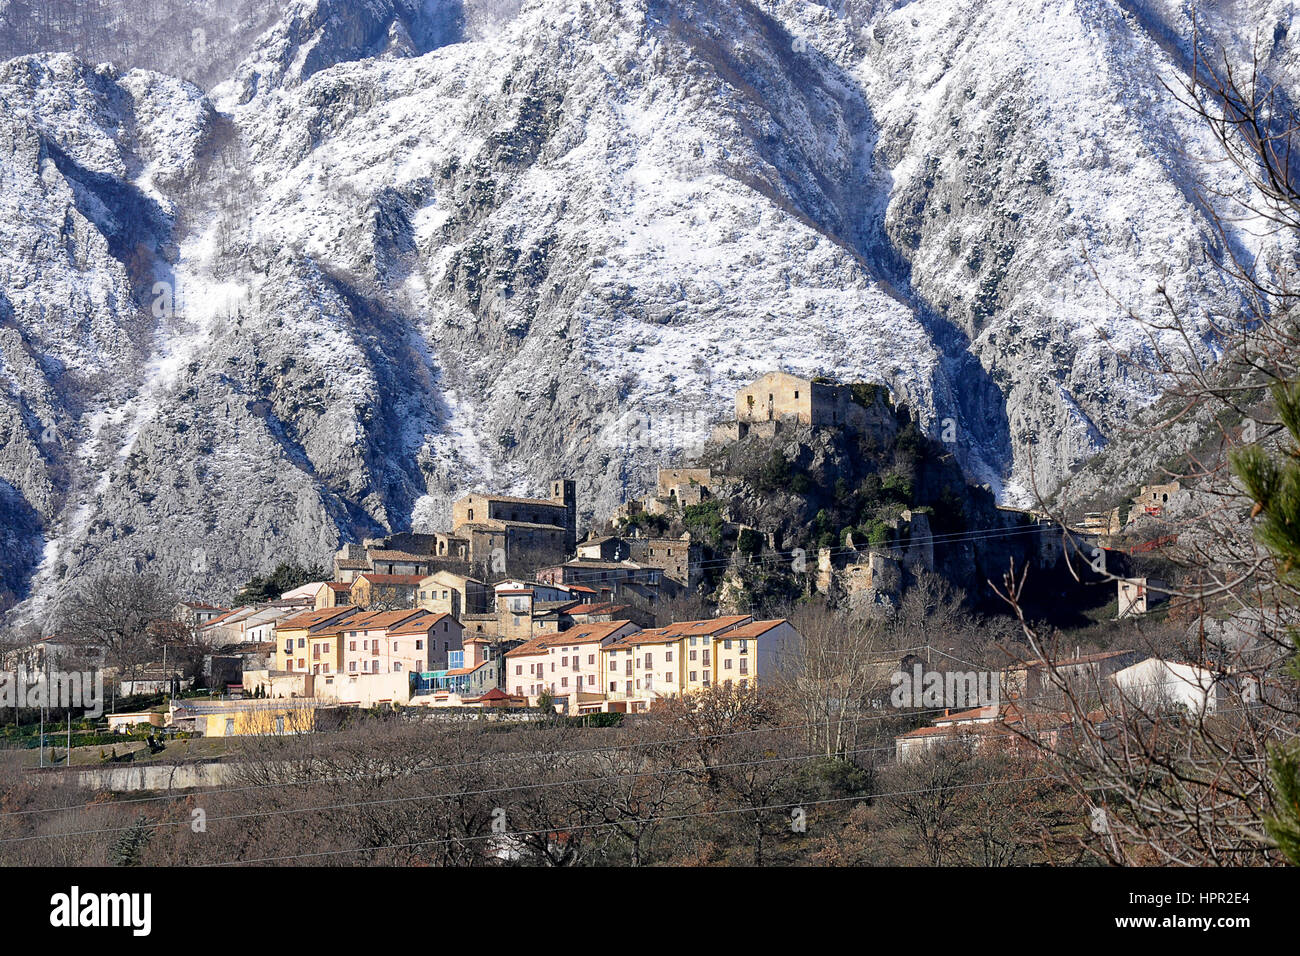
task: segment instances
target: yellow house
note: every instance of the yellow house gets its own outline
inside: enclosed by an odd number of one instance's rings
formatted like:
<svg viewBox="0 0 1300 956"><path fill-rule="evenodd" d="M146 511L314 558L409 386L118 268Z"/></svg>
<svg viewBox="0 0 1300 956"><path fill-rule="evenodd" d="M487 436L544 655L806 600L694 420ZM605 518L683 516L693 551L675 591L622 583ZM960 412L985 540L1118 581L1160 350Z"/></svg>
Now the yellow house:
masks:
<svg viewBox="0 0 1300 956"><path fill-rule="evenodd" d="M634 713L647 710L656 699L680 695L683 687L682 649L683 639L667 632L666 627L629 634L602 648L602 689L606 698L606 709Z"/></svg>
<svg viewBox="0 0 1300 956"><path fill-rule="evenodd" d="M331 625L356 613L357 609L352 607L336 607L326 609L307 611L290 616L278 622L275 628L275 650L272 669L282 671L312 672L312 649L310 645L314 634L327 629Z"/></svg>
<svg viewBox="0 0 1300 956"><path fill-rule="evenodd" d="M799 640L799 635L786 619L755 621L748 615L738 615L705 620L680 622L623 636L602 648L602 691L606 696L605 709L629 712L645 711L659 699L701 691L715 685L733 685L744 689L757 683L761 676L770 677L778 665L782 652Z"/></svg>
<svg viewBox="0 0 1300 956"><path fill-rule="evenodd" d="M188 707L195 719L195 725L206 737L259 736L299 734L314 732L317 703L313 700L260 700L199 702Z"/></svg>

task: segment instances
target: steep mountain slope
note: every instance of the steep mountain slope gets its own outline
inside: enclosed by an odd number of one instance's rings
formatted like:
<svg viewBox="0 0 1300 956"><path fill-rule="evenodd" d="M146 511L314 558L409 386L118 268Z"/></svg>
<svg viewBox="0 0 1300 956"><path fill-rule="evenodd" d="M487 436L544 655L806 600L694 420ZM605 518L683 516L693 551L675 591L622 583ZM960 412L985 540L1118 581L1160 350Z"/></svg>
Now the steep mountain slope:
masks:
<svg viewBox="0 0 1300 956"><path fill-rule="evenodd" d="M557 469L576 476L585 508L603 510L640 486L648 467L699 441L738 384L773 367L888 383L936 435L950 418L966 473L1015 498L1030 471L1053 484L1159 388L1140 366L1147 343L1121 304L1147 311L1156 274L1178 298L1206 311L1230 309L1235 297L1201 249L1217 242L1198 180L1236 190L1207 137L1160 87L1180 77L1184 12L1125 0L928 0L901 4L731 3L721 0L305 1L292 4L227 81L209 93L157 74L92 67L68 55L18 58L0 67L0 170L12 210L0 223L0 343L6 387L0 399L0 501L10 538L46 543L9 552L6 583L17 594L30 576L40 612L68 579L118 565L162 569L192 594L214 597L278 557L319 558L343 539L445 519L447 495L478 482L527 492ZM1230 223L1229 240L1248 256L1269 248L1245 223ZM1287 83L1295 60L1282 29L1269 54ZM1211 27L1237 43L1245 30L1225 2ZM1253 0L1250 13L1289 24L1290 5Z"/></svg>

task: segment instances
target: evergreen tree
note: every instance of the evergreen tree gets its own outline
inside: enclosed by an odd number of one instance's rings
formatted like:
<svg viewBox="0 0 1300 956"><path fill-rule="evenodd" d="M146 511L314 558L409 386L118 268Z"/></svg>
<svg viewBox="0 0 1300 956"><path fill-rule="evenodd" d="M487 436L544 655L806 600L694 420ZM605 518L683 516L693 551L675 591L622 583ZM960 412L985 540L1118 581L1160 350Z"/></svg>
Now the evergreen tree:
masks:
<svg viewBox="0 0 1300 956"><path fill-rule="evenodd" d="M1272 456L1257 444L1248 445L1232 454L1232 469L1255 503L1251 516L1259 519L1256 531L1257 538L1279 562L1278 577L1289 583L1300 583L1300 383L1277 383L1271 390L1278 414L1290 437L1290 445L1281 457ZM1274 748L1270 754L1270 776L1274 790L1275 814L1264 819L1270 836L1292 865L1300 865L1300 744L1293 740L1287 745ZM1289 662L1287 670L1293 679L1300 680L1300 653ZM1293 648L1297 645L1295 629L1289 632Z"/></svg>
<svg viewBox="0 0 1300 956"><path fill-rule="evenodd" d="M141 815L131 827L123 832L110 851L112 865L126 867L138 866L142 865L143 856L152 835L152 827L147 816Z"/></svg>

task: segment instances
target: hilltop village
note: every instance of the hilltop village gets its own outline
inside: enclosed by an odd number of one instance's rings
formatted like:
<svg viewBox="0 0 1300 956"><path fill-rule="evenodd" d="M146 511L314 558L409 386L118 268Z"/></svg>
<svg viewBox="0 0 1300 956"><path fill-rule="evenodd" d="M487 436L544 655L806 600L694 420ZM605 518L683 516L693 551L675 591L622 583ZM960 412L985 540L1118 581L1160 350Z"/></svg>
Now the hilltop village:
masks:
<svg viewBox="0 0 1300 956"><path fill-rule="evenodd" d="M716 425L705 453L688 465L659 467L653 490L596 521L581 539L575 481L557 476L538 499L472 491L452 503L450 529L431 533L406 532L346 545L332 557L331 579L305 582L270 600L226 608L190 600L176 606L173 622L205 649L203 681L219 699L174 702L165 722L211 736L279 732L313 722L318 708L400 705L434 708L555 711L569 716L645 712L663 700L717 686L744 689L772 679L803 639L789 617L762 613L818 598L849 617L888 614L917 575L938 573L962 583L995 576L1011 559L1049 573L1061 562L1063 534L1082 549L1112 530L1113 516L1088 515L1084 526L1067 529L1043 516L998 507L987 490L967 486L949 450L925 437L881 385L850 385L771 372L737 392L733 418ZM153 661L122 675L121 694L181 689L185 680ZM53 636L23 648L29 670L75 652ZM1146 612L1146 581L1121 581L1122 614ZM1169 489L1144 490L1135 515L1167 503ZM119 728L162 719L148 712L114 715Z"/></svg>

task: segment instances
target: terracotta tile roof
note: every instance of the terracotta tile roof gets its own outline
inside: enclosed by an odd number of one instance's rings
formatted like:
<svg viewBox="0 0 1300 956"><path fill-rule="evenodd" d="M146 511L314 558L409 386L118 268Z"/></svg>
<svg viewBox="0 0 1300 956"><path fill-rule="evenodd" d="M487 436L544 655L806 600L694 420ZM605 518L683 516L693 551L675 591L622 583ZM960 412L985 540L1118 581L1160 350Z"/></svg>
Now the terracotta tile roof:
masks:
<svg viewBox="0 0 1300 956"><path fill-rule="evenodd" d="M676 622L661 628L665 633L676 636L694 636L715 634L730 628L742 626L753 619L748 615L735 615L703 620Z"/></svg>
<svg viewBox="0 0 1300 956"><path fill-rule="evenodd" d="M621 629L633 623L626 621L612 621L579 626L566 631L538 636L506 653L506 657L536 654L546 650L552 646L565 646L603 641Z"/></svg>
<svg viewBox="0 0 1300 956"><path fill-rule="evenodd" d="M371 560L404 561L419 563L427 562L434 559L436 555L429 553L419 553L385 549L373 549L368 551L368 555Z"/></svg>
<svg viewBox="0 0 1300 956"><path fill-rule="evenodd" d="M526 700L526 698L519 696L507 694L498 688L492 688L480 697L476 698L466 698L467 702L497 701L514 700Z"/></svg>
<svg viewBox="0 0 1300 956"><path fill-rule="evenodd" d="M370 566L368 561L364 559L336 559L335 564L338 569L347 570L367 570Z"/></svg>
<svg viewBox="0 0 1300 956"><path fill-rule="evenodd" d="M292 615L281 620L277 625L277 630L299 629L304 628L308 629L331 621L336 618L354 613L356 609L348 607L307 611Z"/></svg>
<svg viewBox="0 0 1300 956"><path fill-rule="evenodd" d="M339 592L349 592L351 589L351 584L339 582L328 582L326 586L332 590Z"/></svg>
<svg viewBox="0 0 1300 956"><path fill-rule="evenodd" d="M945 724L967 722L992 721L1004 716L1002 709L995 705L991 705L961 711L949 714L942 717L934 718L932 722L936 727Z"/></svg>
<svg viewBox="0 0 1300 956"><path fill-rule="evenodd" d="M352 614L333 623L317 633L321 636L337 635L348 631L371 630L388 630L412 617L427 613L416 609L407 610L363 612L351 607Z"/></svg>
<svg viewBox="0 0 1300 956"><path fill-rule="evenodd" d="M359 576L358 580L365 580L372 584L385 585L401 585L417 587L424 577L420 575L396 575L372 573L368 573Z"/></svg>
<svg viewBox="0 0 1300 956"><path fill-rule="evenodd" d="M575 607L567 613L572 617L584 617L596 615L618 614L630 608L627 604L604 603L582 604Z"/></svg>
<svg viewBox="0 0 1300 956"><path fill-rule="evenodd" d="M669 635L665 629L659 628L640 631L626 635L607 645L607 649L615 649L625 646L638 646L648 644L654 644L675 643L681 640L681 635Z"/></svg>
<svg viewBox="0 0 1300 956"><path fill-rule="evenodd" d="M245 610L245 608L236 608L222 614L205 623L201 629L205 629L218 626L223 622Z"/></svg>
<svg viewBox="0 0 1300 956"><path fill-rule="evenodd" d="M757 621L743 625L728 632L723 636L727 639L749 639L756 638L784 623L788 623L786 619L773 619L775 620Z"/></svg>
<svg viewBox="0 0 1300 956"><path fill-rule="evenodd" d="M390 635L423 634L444 619L460 628L460 623L448 613L435 613L429 612L424 617L412 618L390 629Z"/></svg>

